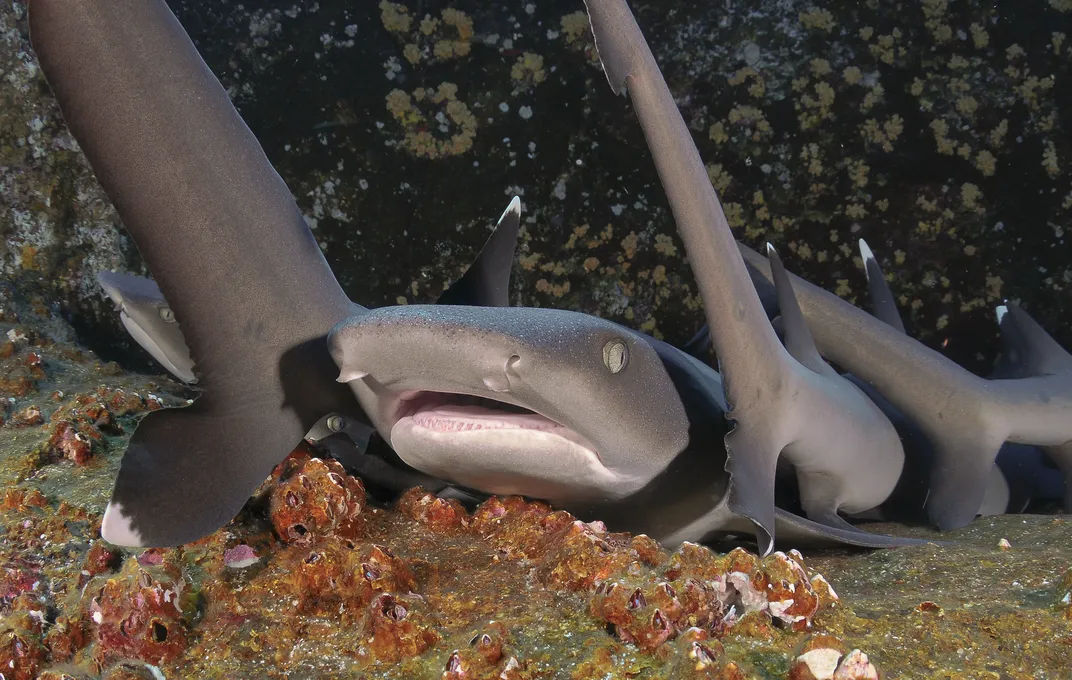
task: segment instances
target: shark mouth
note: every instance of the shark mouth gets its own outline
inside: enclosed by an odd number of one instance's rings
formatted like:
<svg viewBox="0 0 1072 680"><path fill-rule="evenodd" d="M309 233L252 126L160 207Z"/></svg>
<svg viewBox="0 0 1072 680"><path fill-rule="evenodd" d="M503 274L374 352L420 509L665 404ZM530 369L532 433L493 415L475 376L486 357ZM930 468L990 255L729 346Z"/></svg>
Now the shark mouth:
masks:
<svg viewBox="0 0 1072 680"><path fill-rule="evenodd" d="M485 397L465 394L427 391L416 391L399 394L390 431L391 446L403 461L421 471L483 492L503 495L516 494L563 502L605 500L619 497L636 487L632 480L608 468L594 446L572 428L522 406Z"/></svg>
<svg viewBox="0 0 1072 680"><path fill-rule="evenodd" d="M396 414L396 423L408 418L413 426L440 433L463 432L478 430L505 430L509 429L551 432L579 437L567 427L524 407L490 398L466 394L419 391L401 395Z"/></svg>

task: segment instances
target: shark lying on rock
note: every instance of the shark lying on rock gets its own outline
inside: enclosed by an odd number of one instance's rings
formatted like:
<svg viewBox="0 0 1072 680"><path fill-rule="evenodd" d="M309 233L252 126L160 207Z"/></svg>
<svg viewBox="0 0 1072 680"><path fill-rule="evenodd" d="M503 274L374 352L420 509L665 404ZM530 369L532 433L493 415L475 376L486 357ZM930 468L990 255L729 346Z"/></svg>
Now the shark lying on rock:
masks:
<svg viewBox="0 0 1072 680"><path fill-rule="evenodd" d="M787 331L787 347L783 347L763 310L712 185L687 128L639 28L624 0L586 0L597 50L611 87L617 93L627 89L641 124L696 278L726 393L734 428L726 437L729 509L754 521L763 546L774 538L775 476L780 455L795 467L805 511L811 519L831 526L848 527L837 512L860 512L881 504L894 489L905 459L898 435L889 420L859 388L833 371L819 356L800 315L787 277L779 290L779 305Z"/></svg>
<svg viewBox="0 0 1072 680"><path fill-rule="evenodd" d="M69 126L118 211L183 332L200 396L191 407L150 413L139 424L128 445L102 525L103 538L123 546L174 545L198 539L229 522L272 469L328 413L363 422L366 416L348 387L334 381L339 372L328 351L327 333L347 318L382 319L344 295L289 192L171 12L161 0L71 4L54 0L30 1L31 41ZM590 359L597 370L624 380L638 373L615 407L622 419L601 435L624 446L582 458L609 488L610 500L636 496L660 484L669 506L679 498L673 483L691 433L685 405L661 357L647 342L587 315L530 310L440 306L435 313L450 317L459 332L488 341L488 333L532 337L539 324L582 338L609 337ZM689 371L687 387L702 397L703 426L719 428L725 419L709 410L721 400L720 376L677 350L667 351ZM717 455L690 459L711 473L695 477L702 493L691 494L692 512L706 511L723 500L725 476ZM892 545L903 541L826 528L771 509L773 515L803 535L865 545ZM426 377L451 386L476 375L476 365L424 366ZM659 535L671 536L684 522L648 506L639 514L662 522ZM365 401L367 415L382 423L395 398ZM501 388L505 377L503 364L480 377L481 389ZM529 472L534 457L518 467L517 474L555 484L555 471ZM586 483L576 502L597 501L593 483ZM572 431L596 438L595 430L580 423L574 413ZM576 369L567 346L562 345L563 365ZM646 428L628 425L647 409ZM732 529L734 515L709 527ZM625 442L624 432L645 436L640 442ZM576 450L559 441L566 459ZM414 310L404 310L398 317L416 319ZM637 409L645 399L656 408ZM542 390L563 391L551 383Z"/></svg>
<svg viewBox="0 0 1072 680"><path fill-rule="evenodd" d="M767 402L768 427L806 481L814 513L830 527L775 507L771 479L779 451L743 445L727 457L727 387L719 373L677 348L611 322L576 312L506 307L513 242L491 239L472 270L435 305L365 309L344 295L286 187L162 0L69 5L58 0L30 0L31 40L66 119L148 265L169 314L155 306L164 334L179 326L192 371L173 358L174 372L202 391L191 407L147 414L131 437L102 526L103 538L122 545L174 545L204 537L234 518L253 490L303 437L326 438L353 425L371 425L411 469L393 468L385 459L365 460L385 474L411 474L489 493L525 493L669 542L754 532L766 552L774 535L785 540L888 547L915 542L870 534L838 520L837 513L879 504L897 479L901 463L876 408L849 384L812 363L818 354L805 348L810 327L795 322L786 353L759 308L763 323L728 332L742 342L757 333L780 367L810 389L825 416L844 424L851 412L870 425L847 434L855 439L880 427L890 458L864 457L887 472L863 479L860 459L822 457L812 441L797 449L778 419L786 404ZM747 359L737 358L726 376L764 392L767 386L746 376ZM794 303L795 279L777 291L779 308ZM820 484L807 467L840 474L833 485ZM736 325L735 308L707 319ZM764 421L756 415L743 432L764 431ZM515 222L520 206L513 203L503 216ZM727 334L712 322L720 348Z"/></svg>
<svg viewBox="0 0 1072 680"><path fill-rule="evenodd" d="M974 375L932 349L830 293L799 278L791 277L801 308L821 353L872 387L918 427L934 450L926 503L927 515L942 530L969 524L982 505L999 450L1007 442L1040 446L1064 473L1066 489L1072 481L1072 357L1024 312L1009 304L1000 321L1005 342L1023 346L1024 356L1033 357L999 378L987 379ZM756 270L771 281L771 268L766 258L742 244L739 251Z"/></svg>

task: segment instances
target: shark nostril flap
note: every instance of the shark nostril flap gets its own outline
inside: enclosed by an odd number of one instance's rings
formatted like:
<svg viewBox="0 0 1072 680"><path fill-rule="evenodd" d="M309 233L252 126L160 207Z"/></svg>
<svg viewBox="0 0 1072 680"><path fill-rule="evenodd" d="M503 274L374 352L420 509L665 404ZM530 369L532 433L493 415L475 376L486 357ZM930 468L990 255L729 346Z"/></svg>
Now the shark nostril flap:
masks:
<svg viewBox="0 0 1072 680"><path fill-rule="evenodd" d="M501 376L483 378L483 384L490 390L494 392L508 392L510 388L509 380L505 374Z"/></svg>

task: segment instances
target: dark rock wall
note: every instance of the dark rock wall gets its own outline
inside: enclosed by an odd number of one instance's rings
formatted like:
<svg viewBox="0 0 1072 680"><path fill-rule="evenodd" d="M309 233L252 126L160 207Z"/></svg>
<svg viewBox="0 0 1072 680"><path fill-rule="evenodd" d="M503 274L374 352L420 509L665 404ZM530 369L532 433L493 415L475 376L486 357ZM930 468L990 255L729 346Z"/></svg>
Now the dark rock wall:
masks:
<svg viewBox="0 0 1072 680"><path fill-rule="evenodd" d="M861 305L865 286L855 240L866 237L888 273L911 332L974 370L986 371L998 350L992 308L1004 298L1018 300L1067 346L1072 346L1072 250L1069 246L1072 152L1068 132L1072 22L1068 0L1029 3L928 0L921 2L634 2L632 5L690 125L738 236L753 245L769 240L780 246L789 268ZM532 2L243 2L177 0L170 3L294 193L348 294L365 305L431 301L467 264L513 193L522 195L525 223L514 295L519 304L583 309L682 342L703 322L698 296L629 100L612 95L594 57L581 0ZM107 356L128 346L92 278L100 268L142 271L138 255L63 125L27 43L24 2L0 6L0 264L4 276L62 306L85 340Z"/></svg>

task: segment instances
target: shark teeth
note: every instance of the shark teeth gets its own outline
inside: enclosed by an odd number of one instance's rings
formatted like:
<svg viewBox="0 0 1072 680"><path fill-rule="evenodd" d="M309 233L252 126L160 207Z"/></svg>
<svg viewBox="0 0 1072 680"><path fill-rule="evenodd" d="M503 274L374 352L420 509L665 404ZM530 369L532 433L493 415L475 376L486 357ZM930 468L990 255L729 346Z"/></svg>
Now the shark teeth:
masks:
<svg viewBox="0 0 1072 680"><path fill-rule="evenodd" d="M517 429L547 431L562 428L559 424L537 414L526 414L508 413L478 406L461 406L449 405L416 412L412 416L413 424L440 432L453 432L483 430Z"/></svg>

